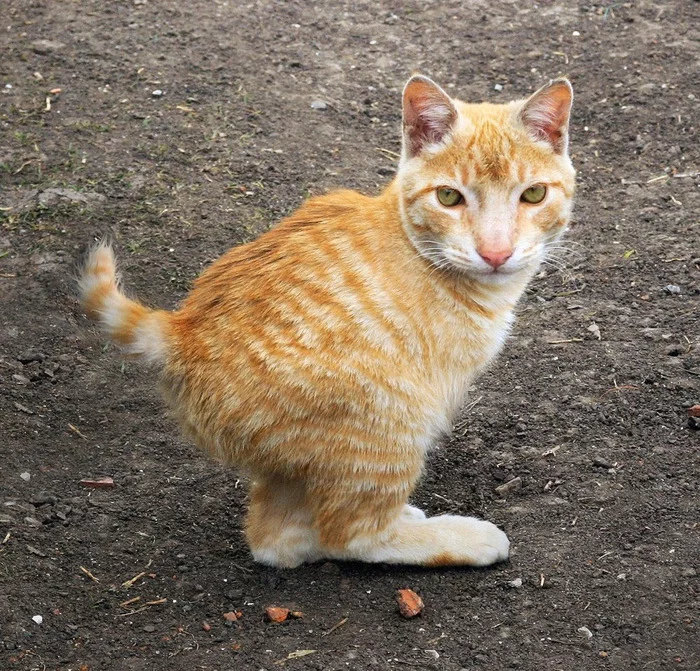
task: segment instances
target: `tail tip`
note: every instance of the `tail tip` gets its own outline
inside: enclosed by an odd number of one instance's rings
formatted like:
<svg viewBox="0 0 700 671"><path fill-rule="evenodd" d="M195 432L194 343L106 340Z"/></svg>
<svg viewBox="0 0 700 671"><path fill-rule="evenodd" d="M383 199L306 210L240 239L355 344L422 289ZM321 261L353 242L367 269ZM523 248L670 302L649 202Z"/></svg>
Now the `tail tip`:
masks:
<svg viewBox="0 0 700 671"><path fill-rule="evenodd" d="M115 256L111 244L106 241L100 241L94 245L88 254L82 275L110 275L114 276L116 273L116 265Z"/></svg>
<svg viewBox="0 0 700 671"><path fill-rule="evenodd" d="M86 259L78 278L78 285L81 302L83 307L91 318L96 319L105 295L111 292L118 284L115 255L110 244L105 241L99 241L88 253Z"/></svg>

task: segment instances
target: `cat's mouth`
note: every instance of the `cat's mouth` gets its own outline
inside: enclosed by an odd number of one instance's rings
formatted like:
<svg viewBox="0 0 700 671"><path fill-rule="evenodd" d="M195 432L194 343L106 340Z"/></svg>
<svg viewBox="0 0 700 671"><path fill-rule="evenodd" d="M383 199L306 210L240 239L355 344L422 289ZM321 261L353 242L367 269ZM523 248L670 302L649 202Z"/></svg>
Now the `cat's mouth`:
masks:
<svg viewBox="0 0 700 671"><path fill-rule="evenodd" d="M421 251L438 269L451 270L466 275L473 279L490 282L499 282L504 281L526 269L527 264L516 257L512 257L502 264L496 267L482 260L475 250L472 255L465 251L448 247L442 248L434 246Z"/></svg>

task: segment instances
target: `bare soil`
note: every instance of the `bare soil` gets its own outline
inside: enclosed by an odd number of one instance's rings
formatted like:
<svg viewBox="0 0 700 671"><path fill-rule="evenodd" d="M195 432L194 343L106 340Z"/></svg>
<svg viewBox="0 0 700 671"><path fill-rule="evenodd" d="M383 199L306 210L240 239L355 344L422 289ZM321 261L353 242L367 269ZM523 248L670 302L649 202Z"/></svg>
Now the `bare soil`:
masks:
<svg viewBox="0 0 700 671"><path fill-rule="evenodd" d="M686 0L611 3L390 0L321 3L205 0L3 0L0 16L0 668L77 670L390 669L651 670L700 668L699 525L700 433L690 427L686 408L700 401L698 104L700 4ZM253 564L241 534L245 484L183 441L164 412L150 371L125 361L88 325L75 300L72 273L82 250L98 235L113 236L130 289L154 305L173 307L202 268L230 246L249 240L295 209L306 196L340 186L376 193L391 176L399 146L400 88L413 70L425 71L462 99L499 101L526 95L550 78L568 73L576 90L571 147L580 187L565 269L545 266L520 305L517 327L497 365L479 382L453 436L434 451L415 502L432 514L454 512L480 515L501 525L513 539L511 562L485 570L430 570L328 562L283 572ZM422 617L400 618L394 597L397 588L413 588L426 603ZM262 619L269 604L303 611L304 617L275 624ZM79 481L113 477L114 487L95 490ZM494 489L517 476L523 486L502 496ZM240 610L242 619L228 624L222 614Z"/></svg>

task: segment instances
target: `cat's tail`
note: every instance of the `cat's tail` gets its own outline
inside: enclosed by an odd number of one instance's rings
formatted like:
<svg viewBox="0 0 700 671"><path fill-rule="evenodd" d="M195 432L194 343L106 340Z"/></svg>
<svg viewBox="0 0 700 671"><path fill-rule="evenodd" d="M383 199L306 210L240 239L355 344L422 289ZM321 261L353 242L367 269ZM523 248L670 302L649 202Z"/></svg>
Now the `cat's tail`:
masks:
<svg viewBox="0 0 700 671"><path fill-rule="evenodd" d="M153 310L128 297L121 291L114 253L110 245L102 241L90 251L78 279L78 283L82 305L88 316L99 324L103 331L127 353L154 363L164 363L168 352L170 336L170 313L162 310Z"/></svg>

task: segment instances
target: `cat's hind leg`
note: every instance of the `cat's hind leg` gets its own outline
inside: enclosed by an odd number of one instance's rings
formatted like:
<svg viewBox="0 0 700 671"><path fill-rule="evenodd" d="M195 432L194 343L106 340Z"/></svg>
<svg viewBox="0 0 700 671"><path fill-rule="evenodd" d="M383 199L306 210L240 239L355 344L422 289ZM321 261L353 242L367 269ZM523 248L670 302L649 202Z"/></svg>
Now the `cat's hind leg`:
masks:
<svg viewBox="0 0 700 671"><path fill-rule="evenodd" d="M313 527L311 514L305 505L305 492L303 484L283 478L268 477L255 479L251 488L248 514L246 520L246 537L255 561L280 568L293 568L305 562L312 562L324 556L320 551L318 531Z"/></svg>

